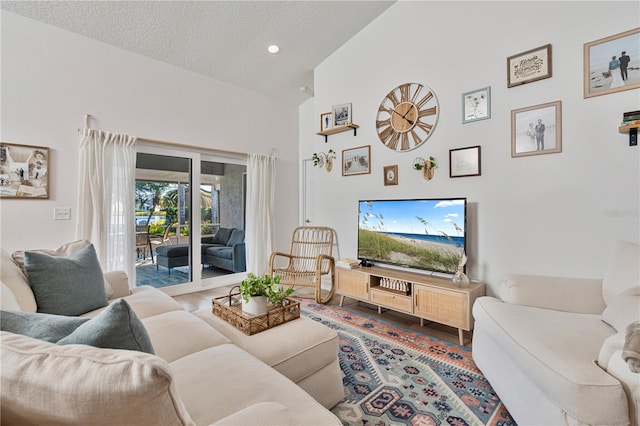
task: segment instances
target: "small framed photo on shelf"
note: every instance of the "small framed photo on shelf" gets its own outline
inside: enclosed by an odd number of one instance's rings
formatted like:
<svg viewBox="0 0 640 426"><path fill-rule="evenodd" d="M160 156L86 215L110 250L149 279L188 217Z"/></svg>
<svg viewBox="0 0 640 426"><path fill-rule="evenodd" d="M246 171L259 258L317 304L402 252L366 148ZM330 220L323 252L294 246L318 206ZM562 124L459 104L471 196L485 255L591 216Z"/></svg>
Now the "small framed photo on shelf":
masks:
<svg viewBox="0 0 640 426"><path fill-rule="evenodd" d="M508 88L552 77L552 51L551 44L547 44L509 57L507 59L508 83Z"/></svg>
<svg viewBox="0 0 640 426"><path fill-rule="evenodd" d="M332 112L328 112L320 115L320 131L325 131L331 129L333 126L333 114Z"/></svg>
<svg viewBox="0 0 640 426"><path fill-rule="evenodd" d="M512 157L516 157L554 153L558 153L562 151L562 126L561 120L562 116L561 109L562 105L561 100L547 103L518 109L511 111L511 151Z"/></svg>
<svg viewBox="0 0 640 426"><path fill-rule="evenodd" d="M352 122L352 103L345 103L347 104L336 105L332 107L333 121L333 126L341 126L349 124Z"/></svg>
<svg viewBox="0 0 640 426"><path fill-rule="evenodd" d="M449 151L449 163L450 177L452 178L456 177L479 176L481 175L481 146L472 146L463 148L453 149Z"/></svg>
<svg viewBox="0 0 640 426"><path fill-rule="evenodd" d="M463 124L475 121L477 121L491 118L491 108L490 87L486 87L472 91L462 93L462 120Z"/></svg>
<svg viewBox="0 0 640 426"><path fill-rule="evenodd" d="M635 29L607 37L584 44L584 74L583 78L584 92L584 98L586 98L628 90L640 88L640 75L637 71L637 53L640 42L640 27ZM632 57L636 65L629 67ZM636 57L633 57L635 51Z"/></svg>
<svg viewBox="0 0 640 426"><path fill-rule="evenodd" d="M370 146L371 145L342 150L342 175L347 176L370 173Z"/></svg>
<svg viewBox="0 0 640 426"><path fill-rule="evenodd" d="M4 142L0 142L0 198L41 199L49 199L49 147L22 145Z"/></svg>
<svg viewBox="0 0 640 426"><path fill-rule="evenodd" d="M389 165L391 166L386 166L383 168L384 174L384 184L385 186L396 185L398 184L398 165Z"/></svg>

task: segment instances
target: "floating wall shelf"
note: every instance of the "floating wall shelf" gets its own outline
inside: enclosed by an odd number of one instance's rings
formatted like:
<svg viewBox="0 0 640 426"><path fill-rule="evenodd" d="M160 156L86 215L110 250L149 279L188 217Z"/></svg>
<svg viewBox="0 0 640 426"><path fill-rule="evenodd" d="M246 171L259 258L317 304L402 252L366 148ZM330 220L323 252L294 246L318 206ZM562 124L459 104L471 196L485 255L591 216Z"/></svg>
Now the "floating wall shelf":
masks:
<svg viewBox="0 0 640 426"><path fill-rule="evenodd" d="M356 136L359 125L351 123L344 125L336 126L326 130L318 132L315 134L320 135L325 137L325 144L328 140L328 136L331 135L347 131L353 129L354 136Z"/></svg>

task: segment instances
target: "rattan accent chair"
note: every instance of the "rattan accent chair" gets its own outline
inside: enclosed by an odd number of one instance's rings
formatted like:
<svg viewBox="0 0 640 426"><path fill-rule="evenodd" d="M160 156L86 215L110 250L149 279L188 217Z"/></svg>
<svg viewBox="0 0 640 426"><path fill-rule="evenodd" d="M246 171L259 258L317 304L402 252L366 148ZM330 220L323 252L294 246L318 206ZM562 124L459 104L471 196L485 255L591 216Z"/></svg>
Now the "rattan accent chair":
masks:
<svg viewBox="0 0 640 426"><path fill-rule="evenodd" d="M331 228L327 227L302 226L293 230L290 253L274 252L270 255L269 266L269 272L271 276L279 275L281 285L289 286L311 287L315 289L315 302L324 304L330 301L335 291L335 260L332 255L333 241L335 231ZM321 286L322 278L325 274L331 278L331 286L327 295L323 299ZM283 263L282 259L286 260L286 266L276 266ZM299 297L306 297L303 295L295 295Z"/></svg>

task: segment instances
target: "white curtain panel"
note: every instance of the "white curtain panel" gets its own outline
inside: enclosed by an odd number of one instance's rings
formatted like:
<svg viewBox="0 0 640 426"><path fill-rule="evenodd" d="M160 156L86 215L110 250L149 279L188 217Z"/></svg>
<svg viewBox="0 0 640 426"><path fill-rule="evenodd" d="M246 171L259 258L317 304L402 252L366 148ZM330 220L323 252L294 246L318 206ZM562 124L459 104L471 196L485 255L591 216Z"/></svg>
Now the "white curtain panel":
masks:
<svg viewBox="0 0 640 426"><path fill-rule="evenodd" d="M85 128L81 136L80 148L78 219L76 234L77 239L87 239L93 243L104 271L121 270L127 272L131 283L135 276L134 241L135 229L134 206L136 150L135 146L136 138L131 136L116 134Z"/></svg>
<svg viewBox="0 0 640 426"><path fill-rule="evenodd" d="M246 232L245 237L247 272L251 272L259 276L268 272L268 259L274 247L274 218L275 168L276 158L273 156L257 154L249 154L247 169L247 187Z"/></svg>

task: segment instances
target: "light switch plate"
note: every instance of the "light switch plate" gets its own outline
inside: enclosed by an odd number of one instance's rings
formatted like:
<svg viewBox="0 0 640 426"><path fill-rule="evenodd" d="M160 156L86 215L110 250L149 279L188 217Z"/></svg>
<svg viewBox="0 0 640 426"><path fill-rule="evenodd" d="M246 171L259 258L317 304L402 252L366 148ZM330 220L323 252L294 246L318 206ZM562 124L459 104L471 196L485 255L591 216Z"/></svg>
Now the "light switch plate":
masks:
<svg viewBox="0 0 640 426"><path fill-rule="evenodd" d="M55 207L54 210L54 220L70 220L71 218L71 208L65 207Z"/></svg>

